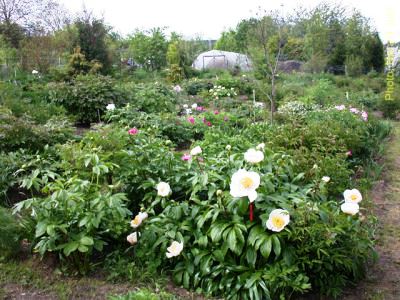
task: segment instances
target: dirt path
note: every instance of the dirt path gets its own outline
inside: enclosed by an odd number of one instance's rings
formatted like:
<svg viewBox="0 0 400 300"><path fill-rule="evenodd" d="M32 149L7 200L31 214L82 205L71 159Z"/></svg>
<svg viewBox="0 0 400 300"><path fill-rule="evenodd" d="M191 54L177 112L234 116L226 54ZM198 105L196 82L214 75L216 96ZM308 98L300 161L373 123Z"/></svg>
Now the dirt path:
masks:
<svg viewBox="0 0 400 300"><path fill-rule="evenodd" d="M379 260L368 272L367 277L359 286L343 296L342 300L400 300L400 123L394 123L394 130L392 138L387 147L385 159L385 169L381 180L376 185L372 191L371 195L375 204L375 212L378 218L379 226L377 234L378 239L376 247L379 255Z"/></svg>

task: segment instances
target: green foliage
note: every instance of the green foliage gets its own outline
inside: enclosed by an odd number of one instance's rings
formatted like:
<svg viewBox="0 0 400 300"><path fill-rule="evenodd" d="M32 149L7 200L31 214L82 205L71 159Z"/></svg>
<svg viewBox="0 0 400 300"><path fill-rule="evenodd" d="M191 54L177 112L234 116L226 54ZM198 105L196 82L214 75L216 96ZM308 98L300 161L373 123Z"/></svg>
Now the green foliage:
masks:
<svg viewBox="0 0 400 300"><path fill-rule="evenodd" d="M106 38L108 31L105 25L103 20L99 19L93 19L89 17L85 19L83 17L74 23L76 27L78 32L76 43L80 48L87 61L94 65L96 61L100 63L96 68L100 70L103 74L107 74L110 70L111 66L111 63L106 43ZM83 60L80 58L81 62Z"/></svg>
<svg viewBox="0 0 400 300"><path fill-rule="evenodd" d="M138 110L149 113L160 112L172 112L176 110L175 106L177 102L177 97L175 93L173 93L172 89L165 86L161 84L156 82L157 83L143 84L139 84L135 86L129 85L125 87L126 92L130 95L129 103L135 107Z"/></svg>
<svg viewBox="0 0 400 300"><path fill-rule="evenodd" d="M341 214L336 201L326 201L323 183L319 188L299 185L304 174L297 174L292 171L293 162L287 155L265 151L266 157L261 165L250 168L260 174L262 183L258 191L259 197L255 204L255 222L248 221L248 199L232 198L228 192L231 173L245 165L237 153L230 154L229 150L216 156L204 154L206 161L200 169L194 164L188 166L192 169L188 179L191 184L188 193L188 200L174 201L162 201L160 210L160 202L156 199L148 211L155 213L142 229L136 253L140 261L147 261L150 268L159 265L173 269L173 279L184 287L202 291L208 295L223 296L229 299L272 298L287 298L290 294L307 292L312 286L322 289L324 293L336 296L338 290L342 288L347 281L362 276L363 272L362 266L371 254L371 234L366 227L357 220ZM268 231L265 224L269 214L275 208L284 208L290 212L291 222L287 229L279 233ZM178 257L170 259L163 255L173 239L184 243L184 250ZM358 253L357 259L344 259L354 252ZM323 276L314 276L320 272ZM327 239L320 238L327 235ZM350 234L352 238L346 238Z"/></svg>
<svg viewBox="0 0 400 300"><path fill-rule="evenodd" d="M90 74L94 74L98 72L102 67L102 64L94 60L93 60L89 62L87 61L85 55L81 53L81 51L80 47L74 48L74 52L71 56L68 65L68 72L70 76L76 76L82 74L82 75L90 73Z"/></svg>
<svg viewBox="0 0 400 300"><path fill-rule="evenodd" d="M214 47L214 49L220 50L233 52L237 52L239 51L236 38L236 34L235 31L231 30L230 31L222 32L221 36L217 41Z"/></svg>
<svg viewBox="0 0 400 300"><path fill-rule="evenodd" d="M346 66L346 75L353 76L358 76L362 74L363 72L363 62L361 57L355 56L351 56L347 57L345 62Z"/></svg>
<svg viewBox="0 0 400 300"><path fill-rule="evenodd" d="M17 221L11 214L8 210L0 206L0 260L16 255L20 249L21 229Z"/></svg>
<svg viewBox="0 0 400 300"><path fill-rule="evenodd" d="M71 83L64 82L60 83L49 83L47 87L50 101L63 105L69 113L74 115L78 122L86 124L101 121L101 119L106 110L106 106L111 103L118 105L124 102L123 95L112 78L99 75L80 75L73 79Z"/></svg>
<svg viewBox="0 0 400 300"><path fill-rule="evenodd" d="M145 289L140 289L139 291L133 292L129 292L128 294L124 295L113 296L109 297L109 300L172 300L177 299L176 297L171 294L164 292L159 293L155 293L149 290Z"/></svg>
<svg viewBox="0 0 400 300"><path fill-rule="evenodd" d="M163 31L161 28L152 28L148 33L144 32L138 31L131 37L129 42L130 44L129 48L132 53L134 59L136 63L140 64L144 68L150 70L159 70L166 65L166 54L168 49L168 45Z"/></svg>
<svg viewBox="0 0 400 300"><path fill-rule="evenodd" d="M34 245L36 250L42 255L48 252L56 252L60 258L83 274L89 270L89 258L96 251L101 252L105 246L116 239L126 231L127 217L131 214L126 208L126 198L124 194L114 192L112 185L107 185L107 174L116 166L101 162L97 154L85 154L83 168L87 168L87 173L91 174L91 180L78 178L77 176L59 177L55 180L46 183L42 182L43 187L40 191L48 196L44 198L32 198L19 203L14 207L15 212L25 211L33 213L36 224Z"/></svg>
<svg viewBox="0 0 400 300"><path fill-rule="evenodd" d="M11 111L1 106L0 107L0 151L14 151L20 149L27 149L33 151L40 150L46 145L51 145L64 142L72 138L72 129L69 122L65 119L55 118L49 120L43 125L39 125L32 121L29 116L26 115L19 117L14 116Z"/></svg>

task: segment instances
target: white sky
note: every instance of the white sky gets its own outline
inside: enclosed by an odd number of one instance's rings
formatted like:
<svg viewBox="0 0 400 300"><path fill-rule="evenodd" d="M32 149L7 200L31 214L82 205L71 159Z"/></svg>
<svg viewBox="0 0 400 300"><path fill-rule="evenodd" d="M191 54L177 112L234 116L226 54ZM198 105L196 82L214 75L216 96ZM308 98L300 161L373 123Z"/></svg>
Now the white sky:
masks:
<svg viewBox="0 0 400 300"><path fill-rule="evenodd" d="M58 0L73 12L78 12L85 5L87 9L92 10L97 16L103 16L106 22L123 35L131 33L136 29L149 29L155 27L168 27L168 31L175 31L187 37L194 37L198 35L204 38L217 39L222 31L230 28L234 28L241 19L247 18L255 15L258 7L268 10L281 9L281 4L284 3L283 10L287 12L300 5L307 7L312 7L319 3L319 0L305 0L301 1L289 0L201 0L194 1L190 0ZM349 8L356 8L361 11L363 15L372 19L372 23L377 29L385 43L388 39L395 41L400 41L400 0L343 0L338 2Z"/></svg>

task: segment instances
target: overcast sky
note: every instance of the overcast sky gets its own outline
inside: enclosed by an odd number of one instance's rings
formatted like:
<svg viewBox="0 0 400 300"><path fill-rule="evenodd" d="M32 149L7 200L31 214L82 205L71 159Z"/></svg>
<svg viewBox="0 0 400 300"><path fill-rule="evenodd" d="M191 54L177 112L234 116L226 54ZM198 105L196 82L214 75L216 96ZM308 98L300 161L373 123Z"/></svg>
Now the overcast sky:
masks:
<svg viewBox="0 0 400 300"><path fill-rule="evenodd" d="M267 10L282 9L286 12L290 11L300 3L307 7L313 7L321 1L315 0L306 0L300 1L288 0L211 0L86 0L58 0L75 13L84 6L99 16L103 16L106 22L118 32L124 35L131 33L136 29L147 29L155 27L168 27L168 31L175 31L187 37L194 37L199 35L204 38L217 39L222 31L230 28L234 28L241 19L254 16L259 6ZM400 41L400 0L343 0L338 3L349 8L357 8L366 16L372 19L372 23L377 29L385 43L388 39Z"/></svg>

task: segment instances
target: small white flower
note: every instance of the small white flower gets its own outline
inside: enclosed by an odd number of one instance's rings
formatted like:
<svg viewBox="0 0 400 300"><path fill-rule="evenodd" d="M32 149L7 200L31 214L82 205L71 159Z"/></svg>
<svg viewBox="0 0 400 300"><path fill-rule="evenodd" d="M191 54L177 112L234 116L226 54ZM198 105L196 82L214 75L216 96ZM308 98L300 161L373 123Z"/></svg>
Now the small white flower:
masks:
<svg viewBox="0 0 400 300"><path fill-rule="evenodd" d="M248 197L255 200L254 195L255 190L259 187L260 183L260 177L258 173L252 171L248 171L244 169L240 169L232 175L230 186L230 194L234 197Z"/></svg>
<svg viewBox="0 0 400 300"><path fill-rule="evenodd" d="M32 74L35 75L39 73L37 70L32 70Z"/></svg>
<svg viewBox="0 0 400 300"><path fill-rule="evenodd" d="M225 149L228 151L232 150L231 149L231 145L228 144L228 146L227 144Z"/></svg>
<svg viewBox="0 0 400 300"><path fill-rule="evenodd" d="M191 150L190 153L191 156L195 156L203 152L202 151L202 150L200 146L197 146Z"/></svg>
<svg viewBox="0 0 400 300"><path fill-rule="evenodd" d="M259 143L261 144L257 145L256 150L259 150L264 151L265 147L265 143Z"/></svg>
<svg viewBox="0 0 400 300"><path fill-rule="evenodd" d="M178 93L179 93L183 90L182 89L179 85L175 85L177 86L174 86L173 90Z"/></svg>
<svg viewBox="0 0 400 300"><path fill-rule="evenodd" d="M167 248L167 251L166 256L169 258L177 256L182 252L183 248L183 242L181 242L173 241L170 246L170 247Z"/></svg>
<svg viewBox="0 0 400 300"><path fill-rule="evenodd" d="M192 109L187 108L186 110L185 108L185 113L188 115L192 114Z"/></svg>
<svg viewBox="0 0 400 300"><path fill-rule="evenodd" d="M193 109L196 109L198 107L197 103L195 103L191 105L192 110Z"/></svg>
<svg viewBox="0 0 400 300"><path fill-rule="evenodd" d="M169 184L165 182L161 182L156 185L157 193L157 194L162 197L167 197L172 191Z"/></svg>
<svg viewBox="0 0 400 300"><path fill-rule="evenodd" d="M346 214L353 215L357 214L359 211L359 207L358 203L352 202L346 202L342 204L341 207L342 212Z"/></svg>
<svg viewBox="0 0 400 300"><path fill-rule="evenodd" d="M277 232L278 232L282 231L289 222L290 220L290 216L288 211L281 209L275 209L270 213L269 218L266 223L267 228L272 231Z"/></svg>
<svg viewBox="0 0 400 300"><path fill-rule="evenodd" d="M116 107L115 104L111 103L107 105L106 108L109 112L110 111L115 110Z"/></svg>
<svg viewBox="0 0 400 300"><path fill-rule="evenodd" d="M323 176L322 178L322 182L323 181L327 183L330 181L330 177L328 176Z"/></svg>
<svg viewBox="0 0 400 300"><path fill-rule="evenodd" d="M188 107L187 103L186 105L185 103L183 106L184 109L187 109Z"/></svg>
<svg viewBox="0 0 400 300"><path fill-rule="evenodd" d="M262 151L256 150L252 148L248 150L247 150L245 154L244 155L244 159L248 162L254 164L261 162L264 158L264 155Z"/></svg>
<svg viewBox="0 0 400 300"><path fill-rule="evenodd" d="M353 189L351 190L345 190L344 193L343 192L345 202L358 203L361 201L362 201L362 196L358 189Z"/></svg>
<svg viewBox="0 0 400 300"><path fill-rule="evenodd" d="M132 245L136 244L138 240L138 236L137 232L135 232L131 233L131 234L127 236L127 241Z"/></svg>
<svg viewBox="0 0 400 300"><path fill-rule="evenodd" d="M144 220L148 217L148 214L145 212L139 212L131 222L131 227L135 228L139 227Z"/></svg>

